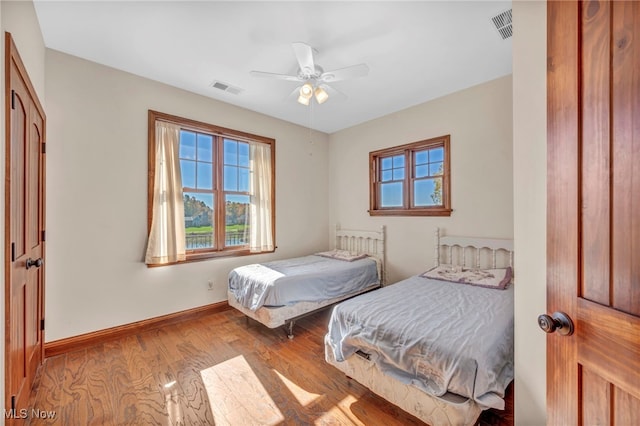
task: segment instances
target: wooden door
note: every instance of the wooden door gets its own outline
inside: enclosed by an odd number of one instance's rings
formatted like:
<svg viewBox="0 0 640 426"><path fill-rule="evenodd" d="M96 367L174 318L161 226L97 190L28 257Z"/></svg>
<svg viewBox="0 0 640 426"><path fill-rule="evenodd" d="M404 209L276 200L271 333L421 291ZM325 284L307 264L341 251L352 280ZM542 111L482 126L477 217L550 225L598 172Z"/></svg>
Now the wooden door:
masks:
<svg viewBox="0 0 640 426"><path fill-rule="evenodd" d="M45 115L27 75L10 34L5 34L6 99L6 129L5 230L5 322L6 347L5 352L5 407L15 410L13 416L20 415L19 410L26 407L34 376L43 359L44 277L44 157Z"/></svg>
<svg viewBox="0 0 640 426"><path fill-rule="evenodd" d="M640 2L574 1L548 2L548 138L547 307L549 312L564 311L575 322L575 334L568 336L553 333L548 335L547 348L548 425L640 425Z"/></svg>

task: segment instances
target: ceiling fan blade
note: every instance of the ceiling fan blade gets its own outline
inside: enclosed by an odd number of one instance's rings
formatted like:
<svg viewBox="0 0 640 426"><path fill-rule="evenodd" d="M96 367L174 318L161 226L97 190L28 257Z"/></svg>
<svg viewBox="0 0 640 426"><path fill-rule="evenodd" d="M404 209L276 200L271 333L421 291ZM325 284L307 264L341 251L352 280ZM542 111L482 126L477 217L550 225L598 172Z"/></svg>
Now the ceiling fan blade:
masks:
<svg viewBox="0 0 640 426"><path fill-rule="evenodd" d="M302 73L308 75L312 75L315 71L315 65L313 57L313 51L310 45L300 42L292 43L294 53Z"/></svg>
<svg viewBox="0 0 640 426"><path fill-rule="evenodd" d="M257 71L251 71L250 73L253 77L270 78L282 80L298 82L302 80L297 76L281 74L267 72Z"/></svg>
<svg viewBox="0 0 640 426"><path fill-rule="evenodd" d="M369 66L363 63L331 71L327 71L320 75L319 80L326 82L331 82L338 81L360 77L368 75L369 71Z"/></svg>
<svg viewBox="0 0 640 426"><path fill-rule="evenodd" d="M289 101L293 100L297 100L299 96L302 85L300 85L296 87L284 100Z"/></svg>

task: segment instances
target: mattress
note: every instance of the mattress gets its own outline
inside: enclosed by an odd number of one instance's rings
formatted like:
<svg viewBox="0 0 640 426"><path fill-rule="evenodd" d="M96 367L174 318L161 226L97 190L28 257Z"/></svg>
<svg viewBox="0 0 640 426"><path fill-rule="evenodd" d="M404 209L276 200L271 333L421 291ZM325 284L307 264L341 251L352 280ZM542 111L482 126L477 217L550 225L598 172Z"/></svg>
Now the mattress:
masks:
<svg viewBox="0 0 640 426"><path fill-rule="evenodd" d="M315 255L244 266L232 270L229 275L229 293L239 305L252 311L265 307L289 306L301 302L319 302L340 297L346 294L357 293L380 281L378 261L369 257L349 262Z"/></svg>
<svg viewBox="0 0 640 426"><path fill-rule="evenodd" d="M504 392L513 378L513 286L503 290L489 289L468 285L441 281L415 276L401 282L341 303L333 309L326 341L337 363L347 359L359 351L366 354L380 371L400 382L417 388L430 395L438 397L451 393L471 399L483 408L504 409Z"/></svg>
<svg viewBox="0 0 640 426"><path fill-rule="evenodd" d="M383 373L374 362L356 355L350 357L346 360L339 362L335 360L333 349L326 336L325 341L325 357L327 362L342 371L349 377L357 381L375 393L432 426L449 426L474 425L483 409L472 399L449 393L440 397L430 396L417 387L393 379Z"/></svg>

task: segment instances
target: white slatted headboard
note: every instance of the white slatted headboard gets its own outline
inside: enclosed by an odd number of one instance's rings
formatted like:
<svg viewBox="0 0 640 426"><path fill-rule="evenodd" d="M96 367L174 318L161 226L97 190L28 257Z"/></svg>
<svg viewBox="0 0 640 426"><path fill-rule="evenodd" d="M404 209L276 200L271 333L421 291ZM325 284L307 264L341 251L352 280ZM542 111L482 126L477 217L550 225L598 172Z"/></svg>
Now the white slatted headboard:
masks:
<svg viewBox="0 0 640 426"><path fill-rule="evenodd" d="M442 236L439 228L436 228L435 235L435 266L442 264L449 264L475 268L497 268L510 266L513 270L513 240L507 239L498 239L452 236Z"/></svg>
<svg viewBox="0 0 640 426"><path fill-rule="evenodd" d="M378 231L341 229L339 224L337 224L335 234L335 249L346 250L354 254L359 254L363 253L375 257L379 259L381 267L382 284L386 284L385 273L385 226L380 227Z"/></svg>

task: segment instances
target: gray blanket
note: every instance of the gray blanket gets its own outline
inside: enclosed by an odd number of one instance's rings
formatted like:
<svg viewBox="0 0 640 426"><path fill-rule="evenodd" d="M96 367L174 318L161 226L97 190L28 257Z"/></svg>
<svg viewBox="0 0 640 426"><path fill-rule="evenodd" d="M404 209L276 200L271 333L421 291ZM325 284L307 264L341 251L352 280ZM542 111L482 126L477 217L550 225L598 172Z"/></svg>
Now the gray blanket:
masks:
<svg viewBox="0 0 640 426"><path fill-rule="evenodd" d="M378 275L376 262L370 258L361 259L350 262L312 255L303 257L245 266L234 269L229 275L229 290L243 306L254 311L262 306L284 306L303 301L311 302L322 301L363 290L380 281Z"/></svg>
<svg viewBox="0 0 640 426"><path fill-rule="evenodd" d="M513 285L505 290L488 289L462 284L445 282L414 276L398 283L341 303L334 308L329 325L328 340L337 361L343 361L359 350L369 355L383 372L403 382L421 388L430 395L439 396L451 392L477 401L481 406L504 409L504 391L513 377Z"/></svg>

